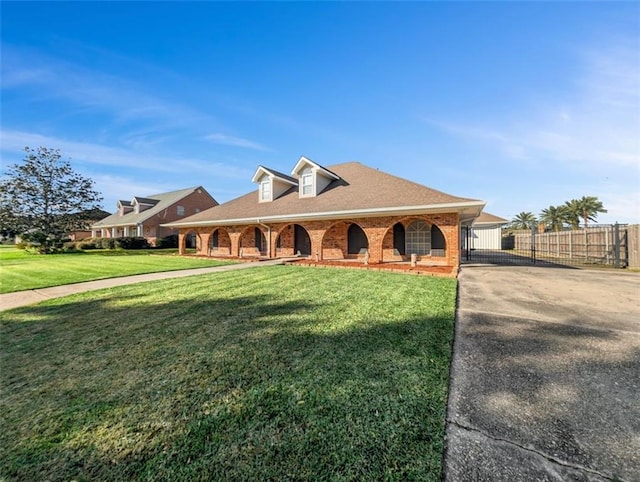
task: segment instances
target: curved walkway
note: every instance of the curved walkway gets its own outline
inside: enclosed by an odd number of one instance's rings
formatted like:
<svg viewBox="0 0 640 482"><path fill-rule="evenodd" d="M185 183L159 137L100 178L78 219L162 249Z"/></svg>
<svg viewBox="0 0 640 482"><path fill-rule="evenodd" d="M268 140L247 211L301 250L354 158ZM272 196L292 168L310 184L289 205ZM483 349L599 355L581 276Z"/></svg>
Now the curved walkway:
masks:
<svg viewBox="0 0 640 482"><path fill-rule="evenodd" d="M233 264L204 268L200 268L143 274L97 280L45 288L0 294L0 311L25 306L49 299L90 291L148 281L176 278L213 273L245 269L262 266L269 266L283 264L290 259L281 259Z"/></svg>

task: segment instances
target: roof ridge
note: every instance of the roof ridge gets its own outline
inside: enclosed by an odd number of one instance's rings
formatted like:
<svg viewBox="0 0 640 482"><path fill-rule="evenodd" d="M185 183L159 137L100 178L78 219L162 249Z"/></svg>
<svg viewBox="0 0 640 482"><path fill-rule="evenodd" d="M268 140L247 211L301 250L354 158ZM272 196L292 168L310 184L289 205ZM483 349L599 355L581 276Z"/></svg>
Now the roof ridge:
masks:
<svg viewBox="0 0 640 482"><path fill-rule="evenodd" d="M403 182L408 183L433 192L456 198L463 200L472 201L481 201L473 198L468 198L459 196L442 191L408 179L400 176L383 171L378 168L374 168L366 165L358 161L350 161L347 162L330 166L332 168L334 168L352 164L356 164L368 170L384 176L393 178Z"/></svg>
<svg viewBox="0 0 640 482"><path fill-rule="evenodd" d="M151 199L157 199L154 197L159 196L165 196L178 193L184 191L194 191L199 188L202 188L202 185L197 185L199 186L196 186L180 189L175 190L162 193L158 193L146 196L133 196L136 197L141 197Z"/></svg>

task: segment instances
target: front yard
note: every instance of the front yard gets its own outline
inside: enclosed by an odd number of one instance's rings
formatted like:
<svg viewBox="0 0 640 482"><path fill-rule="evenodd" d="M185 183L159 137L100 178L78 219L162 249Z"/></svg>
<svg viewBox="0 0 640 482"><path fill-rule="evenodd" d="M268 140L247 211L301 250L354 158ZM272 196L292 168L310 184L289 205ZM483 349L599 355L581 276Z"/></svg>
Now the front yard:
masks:
<svg viewBox="0 0 640 482"><path fill-rule="evenodd" d="M387 273L277 266L134 285L84 294L0 313L2 345L0 411L1 480L238 480L440 480L447 389L455 307L456 280Z"/></svg>
<svg viewBox="0 0 640 482"><path fill-rule="evenodd" d="M106 250L84 251L73 253L41 255L27 253L12 246L0 246L0 293L5 293L115 277L164 271L215 266L228 263L209 259L183 257L177 256L177 250Z"/></svg>

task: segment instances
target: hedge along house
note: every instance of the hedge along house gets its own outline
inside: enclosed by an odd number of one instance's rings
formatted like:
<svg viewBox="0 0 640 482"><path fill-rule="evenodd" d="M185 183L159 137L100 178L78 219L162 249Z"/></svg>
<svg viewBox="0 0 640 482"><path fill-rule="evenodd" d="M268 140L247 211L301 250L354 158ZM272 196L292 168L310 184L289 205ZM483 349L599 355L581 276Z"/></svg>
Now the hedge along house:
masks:
<svg viewBox="0 0 640 482"><path fill-rule="evenodd" d="M413 253L421 262L457 267L459 263L459 246L460 222L474 219L482 210L485 202L450 195L354 162L324 167L302 156L289 175L261 166L257 168L252 181L258 185L258 190L166 226L179 229L180 252L185 253L185 240L194 233L197 237L198 255L277 258L299 255L319 261L367 258L369 264L408 261Z"/></svg>
<svg viewBox="0 0 640 482"><path fill-rule="evenodd" d="M134 236L145 237L150 244L155 245L158 239L177 234L177 229L161 226L161 224L186 218L217 205L217 201L201 186L197 186L180 190L143 197L133 197L131 201L119 200L117 204L118 211L92 225L92 237L99 237L116 238Z"/></svg>

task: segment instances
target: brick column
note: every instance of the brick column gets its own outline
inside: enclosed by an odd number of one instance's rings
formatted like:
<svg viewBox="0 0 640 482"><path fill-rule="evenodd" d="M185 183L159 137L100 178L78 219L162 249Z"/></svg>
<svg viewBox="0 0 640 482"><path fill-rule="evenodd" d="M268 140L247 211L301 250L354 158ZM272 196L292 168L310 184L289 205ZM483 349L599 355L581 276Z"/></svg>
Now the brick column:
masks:
<svg viewBox="0 0 640 482"><path fill-rule="evenodd" d="M238 231L234 230L234 232L229 231L229 236L231 243L230 255L236 257L240 256L239 255L240 243L241 231Z"/></svg>
<svg viewBox="0 0 640 482"><path fill-rule="evenodd" d="M204 255L207 256L209 255L209 251L210 241L212 234L211 232L201 232L197 234L199 234L201 241L201 246L198 252L198 254Z"/></svg>
<svg viewBox="0 0 640 482"><path fill-rule="evenodd" d="M178 246L180 256L185 254L185 241L186 235L188 231L179 230L178 239Z"/></svg>
<svg viewBox="0 0 640 482"><path fill-rule="evenodd" d="M382 262L383 258L383 248L382 248L384 236L387 230L387 226L382 227L378 226L373 227L365 227L364 231L367 236L369 246L368 251L370 256L369 261L370 264L377 264Z"/></svg>
<svg viewBox="0 0 640 482"><path fill-rule="evenodd" d="M316 259L316 254L318 260L321 261L323 257L322 241L326 232L326 222L320 221L315 222L309 222L301 225L306 229L309 235L311 243L311 259L315 261Z"/></svg>
<svg viewBox="0 0 640 482"><path fill-rule="evenodd" d="M446 253L445 253L447 265L457 267L459 266L460 248L460 229L458 223L459 218L457 213L451 213L449 214L440 214L432 216L432 222L438 226L444 236L446 245Z"/></svg>

